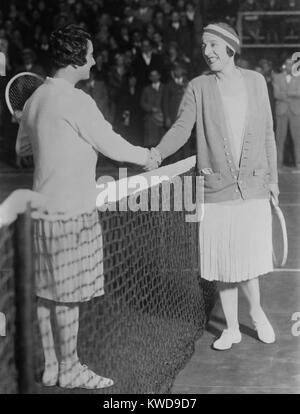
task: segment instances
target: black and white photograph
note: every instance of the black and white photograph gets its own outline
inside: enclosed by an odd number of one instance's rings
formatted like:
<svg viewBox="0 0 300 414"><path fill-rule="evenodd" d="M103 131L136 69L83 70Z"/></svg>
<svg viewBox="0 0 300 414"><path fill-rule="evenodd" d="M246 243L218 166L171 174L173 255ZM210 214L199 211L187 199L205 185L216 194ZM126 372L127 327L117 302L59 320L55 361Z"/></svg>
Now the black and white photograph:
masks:
<svg viewBox="0 0 300 414"><path fill-rule="evenodd" d="M142 408L202 408L201 394L300 394L300 0L1 0L0 9L0 395L95 394L98 408L126 409L132 412Z"/></svg>

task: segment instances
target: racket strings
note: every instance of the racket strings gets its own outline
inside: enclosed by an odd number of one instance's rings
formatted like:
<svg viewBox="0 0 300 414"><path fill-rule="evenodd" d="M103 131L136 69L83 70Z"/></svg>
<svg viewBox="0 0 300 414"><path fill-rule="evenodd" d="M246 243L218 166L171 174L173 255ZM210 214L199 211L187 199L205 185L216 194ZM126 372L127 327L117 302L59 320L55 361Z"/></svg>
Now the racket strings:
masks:
<svg viewBox="0 0 300 414"><path fill-rule="evenodd" d="M23 76L16 78L14 82L10 85L9 92L9 98L13 111L22 111L26 102L30 97L35 90L43 83L41 79L30 75L23 75Z"/></svg>

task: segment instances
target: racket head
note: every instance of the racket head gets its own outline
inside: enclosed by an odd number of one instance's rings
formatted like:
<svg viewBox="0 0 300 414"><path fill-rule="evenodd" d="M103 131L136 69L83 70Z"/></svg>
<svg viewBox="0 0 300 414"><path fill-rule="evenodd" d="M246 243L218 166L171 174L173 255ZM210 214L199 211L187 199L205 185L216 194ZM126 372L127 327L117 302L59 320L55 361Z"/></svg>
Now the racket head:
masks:
<svg viewBox="0 0 300 414"><path fill-rule="evenodd" d="M8 83L5 90L5 98L7 106L10 112L14 117L16 113L23 111L24 106L26 102L31 96L36 89L44 83L44 78L34 73L30 72L23 72L14 76Z"/></svg>
<svg viewBox="0 0 300 414"><path fill-rule="evenodd" d="M286 263L288 255L288 241L286 224L284 216L281 209L277 204L274 199L271 199L272 213L272 229L273 251L273 259L275 267L284 267Z"/></svg>

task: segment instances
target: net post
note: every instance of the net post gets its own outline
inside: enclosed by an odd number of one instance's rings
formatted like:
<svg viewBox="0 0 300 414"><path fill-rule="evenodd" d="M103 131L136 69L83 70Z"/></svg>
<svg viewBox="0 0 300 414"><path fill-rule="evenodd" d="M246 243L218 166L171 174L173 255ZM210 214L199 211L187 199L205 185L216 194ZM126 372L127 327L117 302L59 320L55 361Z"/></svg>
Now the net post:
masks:
<svg viewBox="0 0 300 414"><path fill-rule="evenodd" d="M15 241L15 278L16 326L15 345L16 363L18 375L18 388L20 394L32 394L34 390L34 365L33 336L33 305L34 307L33 296L33 233L30 204L28 204L24 214L18 216L16 222Z"/></svg>

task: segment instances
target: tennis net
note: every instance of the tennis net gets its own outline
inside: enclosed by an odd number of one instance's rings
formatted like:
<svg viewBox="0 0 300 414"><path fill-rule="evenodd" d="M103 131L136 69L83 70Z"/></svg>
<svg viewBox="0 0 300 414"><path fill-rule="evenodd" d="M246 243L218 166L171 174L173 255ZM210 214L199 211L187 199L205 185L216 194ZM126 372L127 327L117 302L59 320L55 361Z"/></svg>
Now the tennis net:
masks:
<svg viewBox="0 0 300 414"><path fill-rule="evenodd" d="M33 214L32 222L35 240L34 260L39 272L39 277L43 277L43 272L56 271L65 266L67 257L68 268L72 267L73 271L64 282L76 291L78 272L86 272L86 266L91 266L91 260L80 256L81 268L74 261L77 245L86 243L99 258L92 262L92 268L103 274L104 286L98 285L99 293L104 287L104 293L80 304L78 346L79 359L95 372L113 379L115 384L109 389L93 391L76 388L76 392L119 393L130 394L165 393L170 391L176 374L193 353L195 341L202 335L208 315L214 302L215 286L201 279L199 271L198 232L198 223L187 220L186 203L181 203L185 193L196 200L196 173L193 159L157 170L154 175L165 178L158 183L144 187L120 199L120 194L116 194L116 201L106 201L98 213L96 225L93 213L69 217L59 217L46 214ZM37 393L64 393L73 391L56 387L46 388L41 385L41 376L44 365L41 338L35 316L33 322L28 320L27 334L31 339L31 345L34 351L34 361L26 365L34 371L35 380L30 389ZM45 251L56 258L54 268L45 255ZM54 329L54 338L56 345L61 334ZM140 175L148 180L152 175ZM32 307L36 307L35 301L31 301ZM60 351L58 346L56 350L59 358ZM151 209L153 200L156 207ZM41 245L48 246L43 251Z"/></svg>

